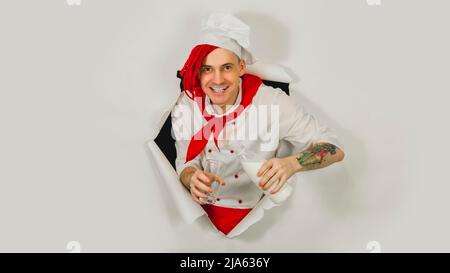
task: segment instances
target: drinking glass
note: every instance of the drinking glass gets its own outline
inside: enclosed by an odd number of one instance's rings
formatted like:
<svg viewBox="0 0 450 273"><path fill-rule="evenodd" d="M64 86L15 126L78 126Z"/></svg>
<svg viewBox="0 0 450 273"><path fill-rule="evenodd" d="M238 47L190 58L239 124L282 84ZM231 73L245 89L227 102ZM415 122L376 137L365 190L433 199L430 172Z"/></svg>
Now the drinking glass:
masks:
<svg viewBox="0 0 450 273"><path fill-rule="evenodd" d="M213 174L217 176L222 177L222 170L223 166L222 162L214 159L208 159L206 160L206 164L204 167L204 171ZM199 198L200 201L207 204L215 204L219 191L220 187L220 182L216 180L214 180L210 185L213 191L212 193L208 192L204 193L209 197L205 198Z"/></svg>

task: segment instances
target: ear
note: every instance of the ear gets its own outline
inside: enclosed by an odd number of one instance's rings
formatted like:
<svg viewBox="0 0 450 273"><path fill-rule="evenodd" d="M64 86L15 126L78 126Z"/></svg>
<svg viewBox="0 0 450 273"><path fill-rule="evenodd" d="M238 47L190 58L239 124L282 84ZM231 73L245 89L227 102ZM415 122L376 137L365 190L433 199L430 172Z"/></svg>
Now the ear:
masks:
<svg viewBox="0 0 450 273"><path fill-rule="evenodd" d="M246 73L246 64L245 60L242 60L241 58L239 65L239 75L242 76Z"/></svg>

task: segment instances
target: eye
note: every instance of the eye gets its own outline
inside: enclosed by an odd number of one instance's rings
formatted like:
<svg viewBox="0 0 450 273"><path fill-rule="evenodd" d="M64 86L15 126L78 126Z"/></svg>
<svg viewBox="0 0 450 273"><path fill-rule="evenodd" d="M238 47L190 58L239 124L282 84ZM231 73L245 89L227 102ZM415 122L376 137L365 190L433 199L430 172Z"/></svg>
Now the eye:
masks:
<svg viewBox="0 0 450 273"><path fill-rule="evenodd" d="M209 67L203 67L201 70L201 72L206 72L207 73L211 72L211 68Z"/></svg>
<svg viewBox="0 0 450 273"><path fill-rule="evenodd" d="M224 65L225 71L231 71L232 70L232 66L230 65L226 65L225 67Z"/></svg>

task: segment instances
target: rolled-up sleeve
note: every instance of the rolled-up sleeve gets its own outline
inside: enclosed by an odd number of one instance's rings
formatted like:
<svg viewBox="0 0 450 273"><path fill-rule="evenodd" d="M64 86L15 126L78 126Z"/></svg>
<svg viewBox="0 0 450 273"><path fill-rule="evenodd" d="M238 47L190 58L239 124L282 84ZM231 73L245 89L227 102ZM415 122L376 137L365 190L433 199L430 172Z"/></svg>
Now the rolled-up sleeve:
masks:
<svg viewBox="0 0 450 273"><path fill-rule="evenodd" d="M190 161L185 163L187 150L190 141L190 137L192 133L190 129L187 125L191 123L192 117L192 112L186 104L182 93L171 113L172 130L172 134L175 139L175 144L176 152L177 156L175 161L176 171L179 176L183 170L187 167L191 166L200 169L202 169L200 157L198 156Z"/></svg>
<svg viewBox="0 0 450 273"><path fill-rule="evenodd" d="M291 97L280 91L278 91L277 100L280 106L280 139L284 139L292 144L300 151L302 151L314 144L324 142L332 144L344 151L344 147L333 130L320 123L313 115L306 112L302 106L296 104Z"/></svg>

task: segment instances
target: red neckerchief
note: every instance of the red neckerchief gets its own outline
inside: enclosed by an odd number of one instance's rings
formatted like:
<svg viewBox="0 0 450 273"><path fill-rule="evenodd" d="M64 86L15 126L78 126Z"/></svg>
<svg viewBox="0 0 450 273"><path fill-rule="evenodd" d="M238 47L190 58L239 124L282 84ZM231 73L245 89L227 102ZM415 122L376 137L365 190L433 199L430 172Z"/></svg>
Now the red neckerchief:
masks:
<svg viewBox="0 0 450 273"><path fill-rule="evenodd" d="M205 110L205 100L206 96L200 86L199 80L197 76L199 69L204 58L212 51L218 47L207 44L201 44L203 45L198 45L193 48L188 59L180 72L184 89L184 91L189 98L196 101L207 123L192 137L188 147L185 163L195 158L204 149L212 133L214 137L214 143L219 150L217 139L226 122L235 119L252 101L262 82L260 78L251 74L244 74L242 77L242 97L240 105L232 112L226 115L220 117L216 117L208 114Z"/></svg>
<svg viewBox="0 0 450 273"><path fill-rule="evenodd" d="M194 98L203 116L207 122L191 139L188 148L186 156L186 161L185 163L195 158L204 148L207 144L211 134L213 134L215 146L220 150L217 141L220 133L224 127L225 123L235 119L249 105L250 105L262 82L260 78L251 74L244 74L242 77L242 97L240 105L231 113L218 117L208 114L205 110L205 96L201 96Z"/></svg>

